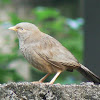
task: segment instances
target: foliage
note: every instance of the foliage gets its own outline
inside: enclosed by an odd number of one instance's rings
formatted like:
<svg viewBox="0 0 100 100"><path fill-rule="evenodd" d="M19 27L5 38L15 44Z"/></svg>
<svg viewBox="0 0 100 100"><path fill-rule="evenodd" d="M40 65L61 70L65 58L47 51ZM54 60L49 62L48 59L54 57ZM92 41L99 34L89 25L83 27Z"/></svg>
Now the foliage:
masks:
<svg viewBox="0 0 100 100"><path fill-rule="evenodd" d="M23 78L19 75L17 74L15 70L9 69L0 68L0 83L5 83L13 81L19 82L17 81L23 81Z"/></svg>
<svg viewBox="0 0 100 100"><path fill-rule="evenodd" d="M75 23L77 27L77 30L72 27L71 26L73 26L73 24L70 23L71 21L74 22L73 19L72 20L70 19L70 22L69 22L69 18L67 18L61 15L60 12L57 9L53 9L53 8L45 8L45 7L40 7L33 9L33 11L32 12L34 16L34 18L32 22L35 24L41 29L41 31L45 32L46 33L50 34L52 36L55 37L57 40L59 40L65 47L68 48L75 56L80 61L82 61L82 50L84 49L82 48L83 46L82 46L82 43L83 43L83 34L82 34L82 28L81 27L82 27L83 22L80 22L80 25L79 23L78 20L80 20L80 19L76 19L76 23ZM69 24L71 25L69 26ZM43 16L41 17L41 16ZM69 23L68 22L69 22ZM75 25L74 26L75 26Z"/></svg>
<svg viewBox="0 0 100 100"><path fill-rule="evenodd" d="M10 22L14 25L15 25L21 22L25 22L25 20L21 19L14 13L11 13L9 14L10 18Z"/></svg>
<svg viewBox="0 0 100 100"><path fill-rule="evenodd" d="M42 7L37 7L32 10L33 20L28 20L28 22L31 22L37 25L41 31L42 31L49 34L50 35L54 37L58 40L67 48L72 52L79 61L82 61L83 39L82 29L82 25L78 27L76 28L78 29L73 29L75 28L71 27L71 24L69 24L67 19L65 16L61 15L58 9ZM70 74L65 72L66 73L61 74L62 77L61 77L59 77L57 82L62 81L59 83L68 83L65 81L69 81L69 85L70 83L78 83L81 81L78 81L76 82L76 78L77 78L81 79L78 76L80 75L76 72L75 72L71 75L70 75L71 73ZM14 49L14 54L10 55L9 55L9 61L6 56L8 56L8 55L6 55L0 56L1 62L0 62L2 66L7 65L7 62L9 62L13 59L16 59L20 57L20 56L17 55L18 51L17 53L18 47L17 47L15 48ZM26 20L21 19L15 14L11 13L13 14L10 14L11 20L10 20L13 25L17 24L17 23L25 21ZM15 81L20 80L16 74L15 77L17 77L17 80L13 79ZM37 77L33 75L31 76L37 79ZM64 79L61 78L64 76L66 75L66 77L64 77ZM17 45L18 44L18 40L16 40ZM13 76L13 74L12 71L9 73L12 73ZM77 76L73 78L72 76ZM72 80L69 80L69 79L70 76L71 78L70 79ZM3 70L1 69L0 69L1 72ZM7 74L9 77L11 74L9 75ZM1 82L5 82L4 80ZM2 80L1 78L0 81ZM68 75L69 77L67 77Z"/></svg>
<svg viewBox="0 0 100 100"><path fill-rule="evenodd" d="M11 3L11 0L0 0L0 3L4 4L8 4Z"/></svg>

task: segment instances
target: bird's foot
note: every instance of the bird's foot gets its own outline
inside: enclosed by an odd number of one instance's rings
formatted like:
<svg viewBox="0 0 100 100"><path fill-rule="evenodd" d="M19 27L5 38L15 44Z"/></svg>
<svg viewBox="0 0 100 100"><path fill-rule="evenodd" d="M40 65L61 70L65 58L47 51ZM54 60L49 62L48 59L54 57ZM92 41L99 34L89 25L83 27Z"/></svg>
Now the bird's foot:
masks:
<svg viewBox="0 0 100 100"><path fill-rule="evenodd" d="M43 84L48 84L46 85L50 84L49 85L55 84L51 82L47 82ZM60 83L56 83L56 85L62 85Z"/></svg>
<svg viewBox="0 0 100 100"><path fill-rule="evenodd" d="M30 83L35 84L43 83L44 82L39 81L35 81Z"/></svg>
<svg viewBox="0 0 100 100"><path fill-rule="evenodd" d="M51 85L54 84L50 82L46 82L46 83L43 84Z"/></svg>
<svg viewBox="0 0 100 100"><path fill-rule="evenodd" d="M37 81L33 82L30 83L34 84L41 84L39 83L48 84L46 85L54 84L50 82L48 82L44 83L40 81Z"/></svg>

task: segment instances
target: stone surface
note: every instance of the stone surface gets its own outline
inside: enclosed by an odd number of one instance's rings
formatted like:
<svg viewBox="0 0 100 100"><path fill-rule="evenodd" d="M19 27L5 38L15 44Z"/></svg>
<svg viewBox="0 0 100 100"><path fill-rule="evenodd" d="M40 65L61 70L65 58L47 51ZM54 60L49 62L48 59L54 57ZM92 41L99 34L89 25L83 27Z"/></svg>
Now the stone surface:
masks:
<svg viewBox="0 0 100 100"><path fill-rule="evenodd" d="M70 85L66 85L54 84L52 85L44 83L39 84L34 83L34 84L27 82L20 83L16 83L12 82L14 83L3 84L3 86L1 83L0 88L0 100L100 100L100 85L95 85L92 83L82 83L79 85L74 85L76 84Z"/></svg>

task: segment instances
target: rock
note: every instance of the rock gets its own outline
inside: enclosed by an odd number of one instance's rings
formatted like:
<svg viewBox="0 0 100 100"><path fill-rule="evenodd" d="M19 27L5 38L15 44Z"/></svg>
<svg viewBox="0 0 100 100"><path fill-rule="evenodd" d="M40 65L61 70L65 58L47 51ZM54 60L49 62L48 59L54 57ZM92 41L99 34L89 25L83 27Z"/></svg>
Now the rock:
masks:
<svg viewBox="0 0 100 100"><path fill-rule="evenodd" d="M92 83L82 83L79 85L74 84L72 85L66 85L54 84L52 85L44 83L39 83L41 84L37 83L38 84L34 83L34 84L28 82L18 83L13 83L15 82L11 83L0 85L0 100L100 100L100 85L95 85Z"/></svg>

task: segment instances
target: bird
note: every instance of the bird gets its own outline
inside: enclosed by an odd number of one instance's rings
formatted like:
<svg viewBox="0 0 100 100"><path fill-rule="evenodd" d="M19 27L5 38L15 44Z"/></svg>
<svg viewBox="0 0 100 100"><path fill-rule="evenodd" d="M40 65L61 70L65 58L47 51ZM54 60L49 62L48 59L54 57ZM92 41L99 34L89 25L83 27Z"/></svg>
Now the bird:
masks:
<svg viewBox="0 0 100 100"><path fill-rule="evenodd" d="M51 36L47 34L40 31L38 27L31 23L27 22L23 22L16 24L16 25L9 28L9 30L12 30L16 32L19 40L19 48L23 55L30 64L34 67L43 72L47 73L47 74L37 82L41 83L44 82L45 79L51 74L56 73L54 77L53 77L49 83L49 84L53 84L57 78L62 72L67 71L73 72L73 70L77 70L79 72L86 78L91 82L94 82L96 84L100 84L100 77L96 75L86 67L80 63L78 61L70 51L66 48L57 40Z"/></svg>

